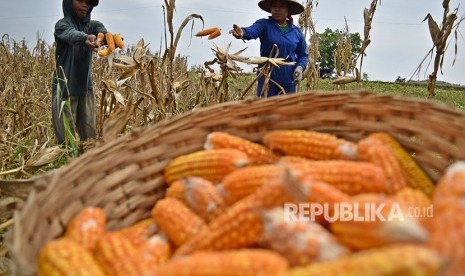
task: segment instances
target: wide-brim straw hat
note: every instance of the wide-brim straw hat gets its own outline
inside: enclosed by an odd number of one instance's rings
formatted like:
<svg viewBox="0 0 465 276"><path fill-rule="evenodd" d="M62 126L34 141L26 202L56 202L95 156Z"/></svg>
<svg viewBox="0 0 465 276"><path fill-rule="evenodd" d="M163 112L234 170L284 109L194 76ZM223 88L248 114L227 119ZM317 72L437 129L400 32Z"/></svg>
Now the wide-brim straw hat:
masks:
<svg viewBox="0 0 465 276"><path fill-rule="evenodd" d="M294 0L286 0L284 1L289 3L289 14L292 15L296 15L302 13L304 10L304 6L298 2ZM274 0L261 0L258 4L259 7L263 10L269 13L271 13L271 5L273 1Z"/></svg>

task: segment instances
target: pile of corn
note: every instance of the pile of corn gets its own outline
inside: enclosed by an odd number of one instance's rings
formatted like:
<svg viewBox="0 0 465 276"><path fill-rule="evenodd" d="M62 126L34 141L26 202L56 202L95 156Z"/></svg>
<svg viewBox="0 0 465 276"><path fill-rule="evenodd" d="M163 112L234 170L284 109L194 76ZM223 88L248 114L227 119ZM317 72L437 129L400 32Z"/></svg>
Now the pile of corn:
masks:
<svg viewBox="0 0 465 276"><path fill-rule="evenodd" d="M433 183L411 157L392 137L385 133L375 133L357 142L348 141L329 134L302 130L280 130L267 133L259 144L222 132L213 132L207 138L204 150L177 157L165 168L164 175L168 187L166 197L156 203L151 212L151 217L127 228L111 232L105 230L106 216L100 208L85 208L69 224L64 237L50 242L43 247L38 258L39 275L299 275L458 275L465 271L465 220L461 218L465 210L465 163L458 162L450 167L437 184ZM396 207L401 216L390 219L373 218L363 220L338 218L338 202L360 207L359 213L364 214L364 203L373 203L377 206ZM302 209L296 216L298 220L286 219L286 204L306 204L317 203L328 207L326 215L320 213L312 220L306 220ZM407 210L425 210L434 205L434 216L412 216ZM384 215L393 210L385 207L380 213Z"/></svg>

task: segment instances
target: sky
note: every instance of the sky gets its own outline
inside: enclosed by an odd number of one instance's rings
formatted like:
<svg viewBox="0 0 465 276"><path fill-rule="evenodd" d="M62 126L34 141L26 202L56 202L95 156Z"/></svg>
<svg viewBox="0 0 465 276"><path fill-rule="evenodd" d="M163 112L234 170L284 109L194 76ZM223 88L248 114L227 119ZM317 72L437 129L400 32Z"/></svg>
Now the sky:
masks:
<svg viewBox="0 0 465 276"><path fill-rule="evenodd" d="M440 25L443 15L442 0L381 0L374 16L370 37L372 42L367 49L362 72L368 74L369 80L393 81L399 76L409 79L433 45L427 22L422 22L429 12ZM244 41L235 39L228 33L234 23L244 27L252 25L255 20L270 15L258 7L256 0L237 0L231 1L177 0L174 18L174 27L176 31L184 19L191 14L198 14L203 17L206 28L216 26L222 29L223 35L214 40L191 36L191 24L183 30L177 53L188 57L189 66L200 65L214 59L213 49L215 43L221 48L226 48L231 43L231 53L248 47L241 55L253 57L259 55L259 40ZM121 33L127 44L136 44L142 37L152 50L164 49L164 25L163 10L164 0L100 0L100 5L93 10L92 19L101 21L110 32ZM24 39L32 46L39 37L52 44L54 23L62 17L62 0L22 0L12 1L0 0L0 35L8 34L10 38L19 41ZM326 28L344 30L346 19L351 33L359 32L363 39L363 10L370 7L372 0L319 0L312 14L318 32L323 32ZM458 53L453 67L455 39L450 45L444 60L443 75L438 74L438 80L465 85L465 21L459 28L458 39ZM414 76L414 80L424 80L433 70L432 64L428 67L428 57L419 75ZM459 7L458 14L459 18L465 14L465 7L459 5L464 0L450 0L451 10ZM193 33L202 29L202 22L194 19ZM252 68L244 66L245 71Z"/></svg>

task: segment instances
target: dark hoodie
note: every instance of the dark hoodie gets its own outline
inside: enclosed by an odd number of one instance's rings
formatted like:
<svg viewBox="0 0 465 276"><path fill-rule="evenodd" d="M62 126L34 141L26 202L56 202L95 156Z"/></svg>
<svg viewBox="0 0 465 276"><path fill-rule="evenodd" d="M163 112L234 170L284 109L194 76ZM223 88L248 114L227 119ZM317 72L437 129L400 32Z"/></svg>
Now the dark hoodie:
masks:
<svg viewBox="0 0 465 276"><path fill-rule="evenodd" d="M90 33L96 35L100 32L107 33L106 29L101 22L90 19L93 7L90 8L86 17L81 20L79 20L73 8L72 0L63 0L63 8L64 18L60 19L56 24L54 33L56 45L56 50L55 54L56 62L56 68L53 79L53 89L56 90L58 82L61 91L62 97L83 95L87 92L93 90L92 83L92 51L85 45L85 41ZM67 79L67 83L63 80Z"/></svg>

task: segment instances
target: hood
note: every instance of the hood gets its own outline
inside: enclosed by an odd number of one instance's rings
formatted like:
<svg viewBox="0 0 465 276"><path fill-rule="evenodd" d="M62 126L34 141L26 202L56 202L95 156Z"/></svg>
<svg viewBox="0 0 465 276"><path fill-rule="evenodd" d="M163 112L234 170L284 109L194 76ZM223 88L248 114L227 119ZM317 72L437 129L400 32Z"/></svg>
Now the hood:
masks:
<svg viewBox="0 0 465 276"><path fill-rule="evenodd" d="M85 18L84 18L81 20L79 20L73 8L72 1L74 0L63 0L63 6L62 4L63 12L65 17L70 17L76 22L81 22L85 23L90 21L91 15L92 9L93 11L93 6L91 6L88 13Z"/></svg>

